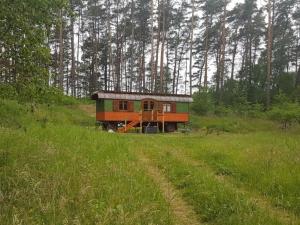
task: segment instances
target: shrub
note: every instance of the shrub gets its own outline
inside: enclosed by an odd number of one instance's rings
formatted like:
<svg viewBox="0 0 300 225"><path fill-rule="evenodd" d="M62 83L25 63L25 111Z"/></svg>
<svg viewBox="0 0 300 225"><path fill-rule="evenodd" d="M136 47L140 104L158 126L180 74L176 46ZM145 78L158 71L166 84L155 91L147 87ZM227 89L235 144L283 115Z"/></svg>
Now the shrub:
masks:
<svg viewBox="0 0 300 225"><path fill-rule="evenodd" d="M280 122L282 124L282 128L285 129L289 128L292 124L297 122L300 123L300 108L299 104L291 103L286 103L281 105L273 107L273 109L272 110L268 112L270 119Z"/></svg>
<svg viewBox="0 0 300 225"><path fill-rule="evenodd" d="M194 102L193 102L191 107L194 112L199 115L206 115L214 109L214 104L213 99L210 92L205 92L201 91L196 93L193 96Z"/></svg>
<svg viewBox="0 0 300 225"><path fill-rule="evenodd" d="M60 90L54 87L50 87L42 82L35 83L16 83L15 85L7 84L0 84L0 98L3 99L16 100L23 103L31 102L35 103L48 104L69 105L73 105L79 103L79 101L73 97L67 96ZM88 100L84 100L84 104L88 102Z"/></svg>
<svg viewBox="0 0 300 225"><path fill-rule="evenodd" d="M10 99L12 100L16 99L17 94L16 90L13 86L5 84L0 84L0 98L5 99Z"/></svg>
<svg viewBox="0 0 300 225"><path fill-rule="evenodd" d="M228 107L222 106L224 105L218 105L220 106L216 106L214 111L215 115L220 116L227 116L232 113L232 110Z"/></svg>

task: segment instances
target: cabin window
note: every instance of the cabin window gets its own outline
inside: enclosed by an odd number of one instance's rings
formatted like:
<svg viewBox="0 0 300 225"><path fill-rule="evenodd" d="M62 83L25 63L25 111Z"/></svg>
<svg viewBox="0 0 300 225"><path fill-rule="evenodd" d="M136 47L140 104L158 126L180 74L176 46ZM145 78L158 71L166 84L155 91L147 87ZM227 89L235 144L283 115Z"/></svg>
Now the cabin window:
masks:
<svg viewBox="0 0 300 225"><path fill-rule="evenodd" d="M155 103L152 101L144 101L143 106L143 110L146 111L152 111L154 109Z"/></svg>
<svg viewBox="0 0 300 225"><path fill-rule="evenodd" d="M127 111L128 109L128 101L119 101L119 110L122 111Z"/></svg>
<svg viewBox="0 0 300 225"><path fill-rule="evenodd" d="M172 111L172 108L170 103L164 103L163 106L163 112L167 112L168 113Z"/></svg>

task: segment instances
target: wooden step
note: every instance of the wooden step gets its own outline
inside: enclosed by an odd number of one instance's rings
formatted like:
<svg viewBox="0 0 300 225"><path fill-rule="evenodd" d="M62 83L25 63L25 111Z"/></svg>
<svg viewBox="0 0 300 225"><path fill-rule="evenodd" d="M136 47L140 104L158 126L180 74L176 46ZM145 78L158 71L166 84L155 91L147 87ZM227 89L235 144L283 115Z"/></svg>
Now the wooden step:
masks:
<svg viewBox="0 0 300 225"><path fill-rule="evenodd" d="M126 125L126 127L119 128L118 131L120 133L125 133L139 123L141 122L139 121L131 121L130 123Z"/></svg>

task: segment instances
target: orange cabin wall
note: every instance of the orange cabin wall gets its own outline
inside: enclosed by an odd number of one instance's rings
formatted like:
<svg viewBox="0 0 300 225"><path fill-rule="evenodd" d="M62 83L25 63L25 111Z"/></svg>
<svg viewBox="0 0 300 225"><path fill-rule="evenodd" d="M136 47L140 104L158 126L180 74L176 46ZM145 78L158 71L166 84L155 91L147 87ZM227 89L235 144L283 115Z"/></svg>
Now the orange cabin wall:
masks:
<svg viewBox="0 0 300 225"><path fill-rule="evenodd" d="M97 112L96 115L97 122L98 121L139 121L140 119L140 113L136 112ZM189 121L189 113L165 113L164 116L164 121L167 122L182 122L184 123ZM159 117L158 115L157 121L163 121L163 119L161 115ZM149 121L144 121L147 122Z"/></svg>

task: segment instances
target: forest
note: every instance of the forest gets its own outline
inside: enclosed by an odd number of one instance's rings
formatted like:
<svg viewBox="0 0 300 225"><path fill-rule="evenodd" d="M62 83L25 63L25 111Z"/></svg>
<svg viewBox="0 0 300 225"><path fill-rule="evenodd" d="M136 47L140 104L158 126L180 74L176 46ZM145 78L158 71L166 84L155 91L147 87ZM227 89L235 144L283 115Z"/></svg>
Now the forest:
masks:
<svg viewBox="0 0 300 225"><path fill-rule="evenodd" d="M266 1L248 0L241 1L219 0L96 0L21 0L3 0L0 9L0 79L1 95L14 96L18 95L32 99L57 91L76 98L88 97L95 91L104 90L108 91L195 95L203 109L199 109L200 114L218 106L235 108L242 105L249 107L258 107L264 110L280 100L286 102L298 102L300 97L300 0L270 0Z"/></svg>

